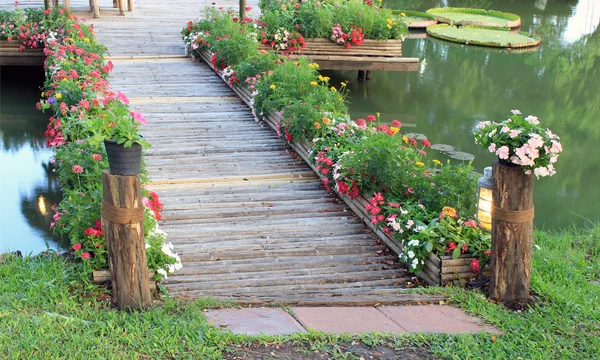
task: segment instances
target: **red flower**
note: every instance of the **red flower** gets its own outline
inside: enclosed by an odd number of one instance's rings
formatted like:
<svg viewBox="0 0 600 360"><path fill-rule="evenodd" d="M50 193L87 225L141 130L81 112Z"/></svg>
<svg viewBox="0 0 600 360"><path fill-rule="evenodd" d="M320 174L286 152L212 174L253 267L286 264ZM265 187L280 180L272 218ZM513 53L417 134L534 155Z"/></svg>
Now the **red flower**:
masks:
<svg viewBox="0 0 600 360"><path fill-rule="evenodd" d="M96 161L100 161L102 160L102 156L98 154L92 154L91 157L92 160Z"/></svg>
<svg viewBox="0 0 600 360"><path fill-rule="evenodd" d="M402 127L402 123L400 121L396 120L392 120L391 125L394 127L400 128Z"/></svg>
<svg viewBox="0 0 600 360"><path fill-rule="evenodd" d="M369 115L368 117L367 115L367 120L370 121L374 121L378 120L375 118L377 117L373 115Z"/></svg>
<svg viewBox="0 0 600 360"><path fill-rule="evenodd" d="M84 252L81 254L81 258L84 259L88 259L92 256L87 252Z"/></svg>
<svg viewBox="0 0 600 360"><path fill-rule="evenodd" d="M474 272L479 272L480 270L479 264L479 260L477 259L472 259L472 262L471 260L470 265Z"/></svg>
<svg viewBox="0 0 600 360"><path fill-rule="evenodd" d="M81 247L81 244L77 243L79 244L76 244L72 246L73 250L77 251L81 249L82 245Z"/></svg>
<svg viewBox="0 0 600 360"><path fill-rule="evenodd" d="M490 250L486 250L485 252L484 250L484 254L488 256L488 257L491 256L491 251Z"/></svg>
<svg viewBox="0 0 600 360"><path fill-rule="evenodd" d="M100 244L96 244L95 247L98 249L102 247L104 245Z"/></svg>
<svg viewBox="0 0 600 360"><path fill-rule="evenodd" d="M425 139L421 140L422 147L423 146L427 148L430 148L431 146L431 142L428 140L426 139Z"/></svg>
<svg viewBox="0 0 600 360"><path fill-rule="evenodd" d="M97 220L94 225L94 229L97 230L101 230L101 220Z"/></svg>
<svg viewBox="0 0 600 360"><path fill-rule="evenodd" d="M469 220L465 222L464 223L465 226L470 227L477 228L478 226L476 222L472 219Z"/></svg>
<svg viewBox="0 0 600 360"><path fill-rule="evenodd" d="M457 248L457 244L453 242L450 242L447 247L446 252L448 253L452 251Z"/></svg>
<svg viewBox="0 0 600 360"><path fill-rule="evenodd" d="M98 230L95 229L90 227L84 231L84 234L87 236L100 236L103 234L102 231Z"/></svg>
<svg viewBox="0 0 600 360"><path fill-rule="evenodd" d="M465 243L465 246L464 244L461 250L462 253L466 253L468 251L468 247Z"/></svg>

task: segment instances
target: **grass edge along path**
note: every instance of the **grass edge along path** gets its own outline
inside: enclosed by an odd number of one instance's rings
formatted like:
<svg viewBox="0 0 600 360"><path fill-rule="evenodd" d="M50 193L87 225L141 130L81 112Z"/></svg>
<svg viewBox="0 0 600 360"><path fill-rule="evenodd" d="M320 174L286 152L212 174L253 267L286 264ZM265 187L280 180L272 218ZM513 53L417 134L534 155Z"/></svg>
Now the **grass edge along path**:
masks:
<svg viewBox="0 0 600 360"><path fill-rule="evenodd" d="M233 305L217 303L208 299L186 302L166 298L147 312L125 313L110 309L96 287L83 285L74 277L73 264L65 263L60 257L5 258L0 265L0 358L116 358L123 359L146 358L189 358L218 359L232 353L240 346L288 342L304 349L324 351L339 359L353 359L352 355L344 354L337 345L355 339L369 346L389 344L398 349L414 347L428 349L436 356L453 359L479 358L494 359L520 358L533 359L593 359L600 351L600 311L597 305L600 300L600 224L586 230L572 229L561 232L537 232L532 274L532 287L535 293L535 305L522 312L512 312L487 300L482 292L457 288L429 288L420 291L447 294L458 307L497 326L505 334L497 336L486 333L453 335L435 334L391 335L387 334L335 335L311 332L283 337L232 335L207 324L203 314L206 309Z"/></svg>

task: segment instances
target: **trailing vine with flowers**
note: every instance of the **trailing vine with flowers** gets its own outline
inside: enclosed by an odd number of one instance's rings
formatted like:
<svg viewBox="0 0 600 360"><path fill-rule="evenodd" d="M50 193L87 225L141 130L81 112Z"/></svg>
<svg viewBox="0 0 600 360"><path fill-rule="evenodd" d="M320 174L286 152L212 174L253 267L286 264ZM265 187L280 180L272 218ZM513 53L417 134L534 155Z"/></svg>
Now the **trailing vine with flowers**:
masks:
<svg viewBox="0 0 600 360"><path fill-rule="evenodd" d="M146 120L141 114L129 110L129 101L124 93L112 91L106 79L113 68L113 63L105 60L106 48L95 39L93 26L88 25L67 9L59 7L43 11L31 9L23 10L17 7L14 12L0 12L0 29L4 30L0 39L13 40L14 28L21 29L15 41L24 41L23 47L43 47L46 56L45 67L46 77L38 108L51 114L46 132L46 144L55 152L51 162L61 184L63 199L59 204L51 205L54 212L51 230L70 241L71 249L83 270L82 274L85 278L93 271L107 267L106 245L100 222L100 205L102 201L102 171L108 168L104 147L98 145L105 138L122 139L122 143L143 142L139 134L139 126L145 124ZM166 234L159 229L158 225L163 207L156 193L143 188L142 193L145 207L144 228L149 268L155 272L157 279L164 277L181 267L180 259L166 242ZM142 183L147 183L146 172L142 172Z"/></svg>

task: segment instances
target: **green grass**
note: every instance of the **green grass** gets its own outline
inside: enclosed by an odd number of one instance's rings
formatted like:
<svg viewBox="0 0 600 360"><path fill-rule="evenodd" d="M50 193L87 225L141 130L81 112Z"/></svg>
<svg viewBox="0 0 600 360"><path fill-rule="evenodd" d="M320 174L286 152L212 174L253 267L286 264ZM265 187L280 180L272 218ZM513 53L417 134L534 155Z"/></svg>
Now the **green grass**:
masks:
<svg viewBox="0 0 600 360"><path fill-rule="evenodd" d="M496 47L509 47L507 48L534 46L538 44L539 39L528 35L524 33L515 33L511 32L506 29L499 29L475 26L466 26L458 27L445 24L439 24L427 27L427 33L432 36L454 42L477 45Z"/></svg>
<svg viewBox="0 0 600 360"><path fill-rule="evenodd" d="M398 335L366 334L359 336L337 336L311 332L287 337L262 337L234 336L207 324L202 313L208 308L227 306L207 299L187 303L166 299L148 312L125 313L110 309L96 288L83 286L74 274L74 266L54 257L18 259L14 258L0 264L0 359L38 358L69 359L91 358L120 359L153 358L220 359L239 344L246 345L256 342L290 342L306 349L326 351L336 358L354 358L340 351L336 344L355 338L370 346L392 343L396 348L425 347L444 359L594 359L600 350L600 225L587 230L571 230L559 233L537 232L535 241L542 249L534 249L532 277L532 288L538 295L535 306L519 314L489 302L481 292L454 288L426 289L426 293L441 292L450 295L453 304L497 326L505 334L495 337L485 333L470 335L436 335L432 334Z"/></svg>

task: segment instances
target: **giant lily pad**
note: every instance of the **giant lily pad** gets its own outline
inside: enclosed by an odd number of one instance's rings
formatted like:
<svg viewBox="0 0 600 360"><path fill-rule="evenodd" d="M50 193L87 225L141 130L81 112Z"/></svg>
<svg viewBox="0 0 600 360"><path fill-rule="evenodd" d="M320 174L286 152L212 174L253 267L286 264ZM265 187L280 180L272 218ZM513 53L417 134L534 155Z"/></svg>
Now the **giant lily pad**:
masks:
<svg viewBox="0 0 600 360"><path fill-rule="evenodd" d="M393 10L392 13L398 18L396 19L405 23L409 29L422 29L432 25L438 24L435 16L423 12L407 10Z"/></svg>
<svg viewBox="0 0 600 360"><path fill-rule="evenodd" d="M427 139L427 136L423 134L417 133L406 133L405 136L409 138L413 138L417 140L422 140Z"/></svg>
<svg viewBox="0 0 600 360"><path fill-rule="evenodd" d="M455 151L448 155L450 158L458 160L466 161L470 161L475 159L475 156L469 153L457 151Z"/></svg>
<svg viewBox="0 0 600 360"><path fill-rule="evenodd" d="M455 147L450 145L444 144L434 144L431 146L431 150L432 149L447 153L452 153L455 151Z"/></svg>
<svg viewBox="0 0 600 360"><path fill-rule="evenodd" d="M515 14L507 13L491 10L464 8L435 8L427 10L427 13L435 16L438 22L461 26L464 25L471 25L495 27L518 28L521 24L521 20L519 16Z"/></svg>
<svg viewBox="0 0 600 360"><path fill-rule="evenodd" d="M495 47L512 48L521 48L539 45L540 41L540 37L521 32L514 33L505 28L505 29L475 26L466 26L458 27L445 24L439 24L427 27L427 33L434 37L454 42L476 45Z"/></svg>

